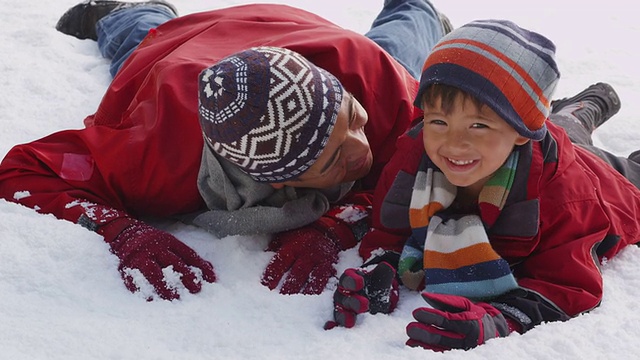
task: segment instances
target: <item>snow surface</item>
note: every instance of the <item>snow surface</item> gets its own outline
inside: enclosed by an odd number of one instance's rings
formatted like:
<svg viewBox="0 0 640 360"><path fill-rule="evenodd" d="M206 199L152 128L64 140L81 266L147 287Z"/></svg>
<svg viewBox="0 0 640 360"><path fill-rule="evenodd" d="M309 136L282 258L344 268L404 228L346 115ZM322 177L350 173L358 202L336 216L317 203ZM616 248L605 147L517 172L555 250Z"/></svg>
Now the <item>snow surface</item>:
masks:
<svg viewBox="0 0 640 360"><path fill-rule="evenodd" d="M418 294L403 291L399 308L391 315L361 316L355 329L322 330L323 323L331 317L333 288L317 296L283 296L260 285L259 278L271 255L263 251L268 237L229 237L218 240L198 228L176 224L162 225L214 264L219 281L205 285L200 294L183 294L181 301L146 301L142 294L132 294L124 287L116 268L118 263L98 235L74 225L0 199L0 359L402 359L421 358L456 359L631 359L638 355L640 280L640 249L632 246L604 265L605 295L600 308L564 323L544 324L525 334L494 340L469 352L455 351L439 354L405 346L405 325L411 321L411 310L423 304ZM76 4L76 0L0 0L0 158L15 144L34 140L60 129L81 128L84 117L94 112L110 80L107 61L101 58L94 41L81 41L57 32L53 26L66 9ZM620 113L597 132L594 142L617 154L627 155L640 145L640 122L636 121L640 108L640 55L636 47L640 32L636 4L623 0L596 1L546 0L523 2L510 0L458 1L433 0L456 26L475 19L498 18L511 20L554 39L562 78L555 97L570 96L597 81L610 82L619 92L623 105ZM311 10L351 30L364 33L380 8L382 0L292 0L280 2ZM246 1L212 0L172 0L182 14L240 4ZM337 271L361 264L354 249L342 253Z"/></svg>

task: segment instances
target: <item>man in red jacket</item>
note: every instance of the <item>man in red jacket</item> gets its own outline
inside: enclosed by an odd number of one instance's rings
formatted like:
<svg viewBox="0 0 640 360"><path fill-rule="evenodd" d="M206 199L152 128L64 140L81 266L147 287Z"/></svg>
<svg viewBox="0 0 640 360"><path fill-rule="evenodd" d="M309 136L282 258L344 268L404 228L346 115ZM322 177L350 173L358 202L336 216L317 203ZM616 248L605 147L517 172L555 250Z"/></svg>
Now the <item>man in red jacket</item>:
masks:
<svg viewBox="0 0 640 360"><path fill-rule="evenodd" d="M366 36L341 28L313 14L284 5L247 5L177 17L174 6L160 0L140 3L109 1L86 1L70 9L59 21L57 29L74 37L96 39L103 55L112 59L113 80L95 114L88 116L82 130L65 130L11 149L0 165L0 197L82 225L102 235L120 261L119 271L131 292L139 289L129 271L136 268L150 281L161 298L174 299L179 294L165 283L162 270L169 267L180 274L183 284L192 294L200 290L202 281L215 282L214 267L173 236L148 225L141 218L171 217L206 228L216 236L275 233L269 249L276 252L261 282L284 293L318 293L323 290L340 250L353 246L367 229L368 195L376 183L381 170L395 150L395 141L421 113L413 105L420 68L430 48L446 32L435 9L427 0L388 0Z"/></svg>

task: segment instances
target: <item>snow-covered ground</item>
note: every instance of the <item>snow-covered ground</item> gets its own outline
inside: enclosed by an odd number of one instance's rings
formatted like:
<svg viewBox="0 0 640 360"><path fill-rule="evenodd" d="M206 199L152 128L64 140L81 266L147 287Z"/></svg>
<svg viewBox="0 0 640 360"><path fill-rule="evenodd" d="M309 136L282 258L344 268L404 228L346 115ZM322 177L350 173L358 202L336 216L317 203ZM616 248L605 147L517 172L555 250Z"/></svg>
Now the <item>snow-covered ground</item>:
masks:
<svg viewBox="0 0 640 360"><path fill-rule="evenodd" d="M268 237L230 237L218 240L197 228L170 223L164 227L213 263L219 280L196 295L184 294L179 302L148 301L125 289L116 268L117 262L99 236L73 224L0 200L0 359L12 359L404 359L430 357L448 359L632 359L638 352L640 281L640 248L630 247L604 265L605 293L601 307L565 323L544 324L525 334L494 340L469 352L455 351L439 354L405 346L405 326L411 319L410 311L423 303L417 293L403 292L399 308L391 315L363 316L356 328L325 331L321 327L331 316L332 288L317 296L283 296L260 285L259 278L271 255L263 251ZM94 42L59 34L53 26L65 10L77 2L73 0L0 0L0 158L15 144L34 140L57 130L82 127L83 117L94 112L110 80L107 61L101 58ZM640 34L636 6L625 0L604 1L546 0L525 3L511 0L457 1L433 0L456 26L480 18L504 18L546 35L555 42L562 78L555 97L570 96L596 81L608 81L618 90L623 104L621 112L599 129L594 142L621 156L640 148L640 123L636 119L640 111L640 52L635 47ZM347 28L364 33L380 8L382 0L293 0L277 1L313 11ZM242 1L216 0L173 0L182 14L246 3ZM354 249L342 254L338 271L361 263Z"/></svg>

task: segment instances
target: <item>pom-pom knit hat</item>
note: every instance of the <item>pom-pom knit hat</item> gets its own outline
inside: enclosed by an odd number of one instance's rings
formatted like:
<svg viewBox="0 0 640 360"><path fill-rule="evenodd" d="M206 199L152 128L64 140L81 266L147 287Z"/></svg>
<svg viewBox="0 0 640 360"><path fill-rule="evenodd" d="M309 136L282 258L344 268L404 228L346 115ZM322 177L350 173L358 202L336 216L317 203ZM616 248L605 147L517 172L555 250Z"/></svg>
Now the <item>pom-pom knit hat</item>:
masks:
<svg viewBox="0 0 640 360"><path fill-rule="evenodd" d="M199 118L205 140L214 152L236 165L258 182L276 183L296 178L314 163L324 148L333 129L342 100L343 87L333 75L313 64L299 54L283 48L267 47L256 47L228 56L199 74Z"/></svg>
<svg viewBox="0 0 640 360"><path fill-rule="evenodd" d="M456 87L475 97L488 106L512 126L520 135L535 140L541 140L546 132L545 122L550 112L550 102L560 76L555 60L555 45L547 38L537 33L521 28L512 22L499 20L484 20L472 22L454 30L442 38L435 46L425 62L415 103L417 107L422 107L422 97L428 87L433 84L444 84Z"/></svg>

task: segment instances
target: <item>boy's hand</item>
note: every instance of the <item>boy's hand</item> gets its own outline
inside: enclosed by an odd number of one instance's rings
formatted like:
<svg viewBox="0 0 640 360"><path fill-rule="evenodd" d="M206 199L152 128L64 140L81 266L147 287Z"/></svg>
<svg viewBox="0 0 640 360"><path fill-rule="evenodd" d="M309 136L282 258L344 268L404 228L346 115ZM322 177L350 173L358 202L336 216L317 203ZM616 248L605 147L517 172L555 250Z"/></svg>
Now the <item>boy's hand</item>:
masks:
<svg viewBox="0 0 640 360"><path fill-rule="evenodd" d="M422 298L434 308L423 307L413 310L413 316L417 321L409 324L405 329L409 338L406 344L413 347L420 347L436 351L444 351L454 349L470 349L484 343L488 340L497 337L507 336L510 332L508 324L501 312L489 304L480 302L474 303L470 300L461 296L437 294L422 292Z"/></svg>
<svg viewBox="0 0 640 360"><path fill-rule="evenodd" d="M325 324L324 328L328 330L338 325L350 328L355 325L357 314L368 312L372 314L381 313L391 313L396 307L399 295L398 292L398 283L395 277L396 272L394 268L386 262L381 262L371 271L351 268L346 270L340 278L338 287L334 294L334 321L330 321Z"/></svg>

